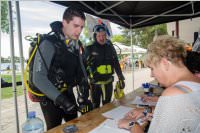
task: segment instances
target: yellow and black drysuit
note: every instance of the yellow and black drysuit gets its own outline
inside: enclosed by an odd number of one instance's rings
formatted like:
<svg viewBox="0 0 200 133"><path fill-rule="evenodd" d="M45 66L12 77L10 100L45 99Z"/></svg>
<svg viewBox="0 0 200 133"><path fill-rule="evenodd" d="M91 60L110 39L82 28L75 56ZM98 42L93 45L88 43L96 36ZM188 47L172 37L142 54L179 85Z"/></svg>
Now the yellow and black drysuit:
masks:
<svg viewBox="0 0 200 133"><path fill-rule="evenodd" d="M89 94L88 89L89 89L87 81L84 76L83 72L81 69L81 65L80 60L82 60L82 55L83 49L81 48L80 41L70 40L72 41L66 43L65 37L61 31L62 26L61 22L52 23L56 28L60 28L59 32L54 34L49 38L43 40L39 46L39 50L37 50L34 60L33 71L33 82L38 90L34 90L35 92L39 92L45 95L41 99L40 104L47 126L47 130L48 130L61 124L63 117L67 121L77 117L77 112L78 108L75 97L73 91L73 87L78 85L80 93L79 94L79 99L81 96L82 100L81 103L78 102L80 108L80 104L86 104L88 102L88 98Z"/></svg>
<svg viewBox="0 0 200 133"><path fill-rule="evenodd" d="M102 45L100 45L96 40L93 44L87 47L86 47L85 51L87 60L87 71L88 71L92 86L91 95L93 106L94 108L98 108L100 105L101 97L102 99L102 103L103 105L110 102L111 100L112 95L113 91L113 84L114 79L113 74L115 69L119 79L120 80L123 82L124 85L124 80L125 80L121 70L117 56L116 51L110 41L107 41L106 44Z"/></svg>

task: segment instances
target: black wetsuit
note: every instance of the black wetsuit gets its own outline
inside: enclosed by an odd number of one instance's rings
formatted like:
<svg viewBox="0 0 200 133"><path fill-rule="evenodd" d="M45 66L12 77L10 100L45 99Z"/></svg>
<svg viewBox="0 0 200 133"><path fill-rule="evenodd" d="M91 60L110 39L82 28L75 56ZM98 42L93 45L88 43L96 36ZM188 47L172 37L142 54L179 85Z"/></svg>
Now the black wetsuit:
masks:
<svg viewBox="0 0 200 133"><path fill-rule="evenodd" d="M73 91L73 87L77 85L82 86L86 84L84 79L83 72L81 69L79 57L80 51L75 45L68 45L70 46L65 45L64 41L60 40L53 42L49 40L44 40L40 45L39 47L43 57L43 60L40 55L39 51L37 51L34 62L33 71L33 81L35 86L44 94L45 94L46 100L40 103L41 108L47 125L47 130L48 130L57 126L61 124L63 118L67 121L77 117L77 111L72 114L66 114L60 107L60 106L55 105L56 98L61 94L58 88L55 84L56 84L56 80L59 80L56 75L59 73L62 77L62 79L67 85L67 90L61 93L63 94L70 100L70 102L75 104L76 106L76 100ZM88 93L87 91L84 95L88 97ZM45 61L47 68L45 66L44 61ZM85 87L81 87L79 88L83 88ZM59 46L58 44L59 41ZM76 43L71 43L74 44Z"/></svg>
<svg viewBox="0 0 200 133"><path fill-rule="evenodd" d="M103 105L110 102L111 100L113 90L113 86L112 84L113 80L113 76L114 70L115 70L119 78L119 79L124 80L124 77L121 70L117 56L116 51L111 43L109 42L103 45L101 45L96 42L94 42L94 43L86 48L86 56L88 63L89 67L91 70L93 74L92 85L92 89L91 93L92 97L92 101L94 108L98 108L100 105L101 99L102 97L102 103ZM108 74L101 74L97 72L97 68L102 65L111 65L111 70L112 72ZM102 81L109 81L107 80L112 79L110 83L105 84L105 100L103 97L102 86L97 82Z"/></svg>

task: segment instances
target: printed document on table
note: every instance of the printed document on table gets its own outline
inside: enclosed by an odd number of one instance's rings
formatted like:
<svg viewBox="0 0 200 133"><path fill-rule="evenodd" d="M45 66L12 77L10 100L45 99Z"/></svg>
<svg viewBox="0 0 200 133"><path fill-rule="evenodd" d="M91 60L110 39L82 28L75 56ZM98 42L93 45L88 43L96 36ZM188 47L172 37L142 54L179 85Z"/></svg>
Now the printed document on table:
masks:
<svg viewBox="0 0 200 133"><path fill-rule="evenodd" d="M123 129L118 128L117 124L118 120L116 120L106 119L104 122L97 127L88 133L129 133L130 131Z"/></svg>
<svg viewBox="0 0 200 133"><path fill-rule="evenodd" d="M114 120L118 120L123 118L126 113L133 109L133 108L125 106L120 106L118 107L113 109L102 114L104 117L109 118Z"/></svg>
<svg viewBox="0 0 200 133"><path fill-rule="evenodd" d="M143 102L141 98L142 97L136 96L136 98L132 101L129 103L132 104L143 105L156 106L156 103L158 102Z"/></svg>

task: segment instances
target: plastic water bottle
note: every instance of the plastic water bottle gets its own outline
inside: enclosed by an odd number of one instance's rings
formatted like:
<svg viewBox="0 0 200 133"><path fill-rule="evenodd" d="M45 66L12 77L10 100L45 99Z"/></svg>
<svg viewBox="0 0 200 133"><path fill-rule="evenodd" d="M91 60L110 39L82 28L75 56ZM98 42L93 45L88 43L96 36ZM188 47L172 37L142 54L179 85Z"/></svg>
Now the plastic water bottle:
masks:
<svg viewBox="0 0 200 133"><path fill-rule="evenodd" d="M30 112L28 113L28 117L26 121L22 126L22 133L44 133L44 126L43 121L39 118L36 117L36 115L35 111Z"/></svg>
<svg viewBox="0 0 200 133"><path fill-rule="evenodd" d="M142 85L144 92L144 94L148 94L149 92L149 87L148 83L143 83Z"/></svg>
<svg viewBox="0 0 200 133"><path fill-rule="evenodd" d="M143 83L142 86L144 90L144 94L148 95L149 96L153 96L153 89L151 85L150 87L150 83Z"/></svg>

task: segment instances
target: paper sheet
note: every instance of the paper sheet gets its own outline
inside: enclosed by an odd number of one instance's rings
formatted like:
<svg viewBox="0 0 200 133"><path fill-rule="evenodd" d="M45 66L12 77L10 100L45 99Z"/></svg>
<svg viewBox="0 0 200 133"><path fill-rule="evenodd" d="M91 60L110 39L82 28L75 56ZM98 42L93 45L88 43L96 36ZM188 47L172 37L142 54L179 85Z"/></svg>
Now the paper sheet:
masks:
<svg viewBox="0 0 200 133"><path fill-rule="evenodd" d="M114 120L118 120L124 117L124 115L128 112L133 109L133 108L125 106L120 106L118 107L113 109L109 111L102 114L104 117L109 118Z"/></svg>
<svg viewBox="0 0 200 133"><path fill-rule="evenodd" d="M141 97L137 96L136 97L132 102L131 100L130 104L144 105L155 106L156 106L156 103L158 102L143 102L141 99Z"/></svg>
<svg viewBox="0 0 200 133"><path fill-rule="evenodd" d="M116 120L106 119L104 122L97 127L88 133L129 133L129 131L124 129L121 129L117 127L117 122L119 121Z"/></svg>

